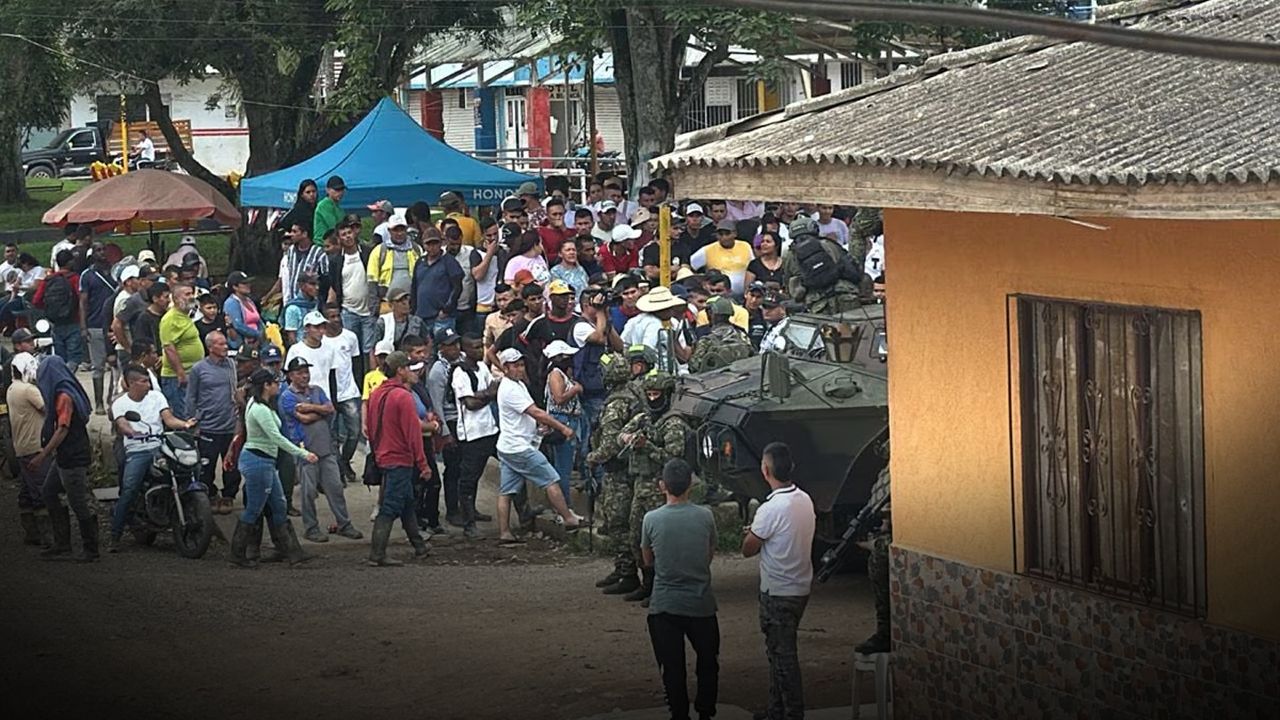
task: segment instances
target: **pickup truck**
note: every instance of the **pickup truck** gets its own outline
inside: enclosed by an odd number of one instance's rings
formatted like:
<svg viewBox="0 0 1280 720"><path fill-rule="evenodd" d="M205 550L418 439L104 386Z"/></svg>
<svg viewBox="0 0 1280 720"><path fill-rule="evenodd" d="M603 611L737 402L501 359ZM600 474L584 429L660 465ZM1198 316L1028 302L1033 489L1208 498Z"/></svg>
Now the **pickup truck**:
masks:
<svg viewBox="0 0 1280 720"><path fill-rule="evenodd" d="M107 120L60 131L46 146L25 150L21 154L23 172L30 178L56 178L89 176L94 162L112 163L119 160L129 149L123 148L118 128ZM157 166L165 166L169 161L168 145L155 122L129 124L130 147L138 141L138 131L146 130L155 145ZM175 120L174 124L187 148L191 147L189 120Z"/></svg>

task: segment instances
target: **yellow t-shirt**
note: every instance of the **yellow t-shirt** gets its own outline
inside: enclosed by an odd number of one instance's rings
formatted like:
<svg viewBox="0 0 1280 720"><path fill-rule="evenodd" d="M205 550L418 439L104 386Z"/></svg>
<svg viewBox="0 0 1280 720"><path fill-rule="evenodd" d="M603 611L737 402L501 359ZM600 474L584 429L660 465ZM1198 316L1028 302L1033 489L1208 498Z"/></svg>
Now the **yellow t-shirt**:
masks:
<svg viewBox="0 0 1280 720"><path fill-rule="evenodd" d="M750 243L739 240L730 248L725 248L718 242L714 242L694 252L691 261L694 268L704 268L708 270L718 270L730 278L734 295L741 295L744 291L745 271L754 257Z"/></svg>
<svg viewBox="0 0 1280 720"><path fill-rule="evenodd" d="M483 236L479 224L476 220L461 213L455 212L447 215L447 217L456 220L461 231L461 242L466 245L476 248L482 248Z"/></svg>
<svg viewBox="0 0 1280 720"><path fill-rule="evenodd" d="M159 336L163 361L161 372L161 377L175 377L177 373L171 364L167 355L162 353L164 346L174 345L184 370L189 370L197 362L204 358L204 346L200 339L199 332L191 318L172 306L161 319L159 326Z"/></svg>
<svg viewBox="0 0 1280 720"><path fill-rule="evenodd" d="M380 369L375 368L365 374L363 381L362 399L367 402L370 398L372 392L378 388L387 378Z"/></svg>

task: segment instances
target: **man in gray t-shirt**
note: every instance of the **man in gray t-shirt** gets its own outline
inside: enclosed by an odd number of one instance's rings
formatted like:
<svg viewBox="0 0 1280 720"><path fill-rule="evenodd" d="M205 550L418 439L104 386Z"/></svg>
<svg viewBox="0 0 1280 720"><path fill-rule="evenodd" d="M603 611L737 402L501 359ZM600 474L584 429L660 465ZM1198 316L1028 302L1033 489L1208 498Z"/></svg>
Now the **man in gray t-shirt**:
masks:
<svg viewBox="0 0 1280 720"><path fill-rule="evenodd" d="M715 600L711 590L710 565L717 539L714 517L710 508L689 503L689 492L692 482L692 469L686 461L677 457L666 463L660 485L666 496L666 505L644 514L641 533L641 549L645 566L654 568L653 590L649 599L648 627L652 645L659 664L670 713L673 718L688 717L689 703L686 681L684 641L687 637L696 654L697 690L693 706L700 719L714 717L718 691L718 655L720 640Z"/></svg>

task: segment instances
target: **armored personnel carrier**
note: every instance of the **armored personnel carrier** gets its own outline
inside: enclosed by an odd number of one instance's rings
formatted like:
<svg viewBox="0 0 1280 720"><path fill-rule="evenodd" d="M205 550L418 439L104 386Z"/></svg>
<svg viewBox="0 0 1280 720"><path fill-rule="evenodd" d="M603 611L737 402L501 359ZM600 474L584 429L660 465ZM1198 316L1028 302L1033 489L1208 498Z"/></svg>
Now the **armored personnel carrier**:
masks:
<svg viewBox="0 0 1280 720"><path fill-rule="evenodd" d="M872 305L836 316L798 314L787 318L763 355L740 360L720 369L680 378L673 406L696 430L699 475L715 480L744 504L751 499L763 500L770 491L759 470L763 447L776 440L788 443L797 462L795 482L811 496L819 515L816 545L836 543L852 517L866 502L885 460L888 435L887 348L882 305Z"/></svg>

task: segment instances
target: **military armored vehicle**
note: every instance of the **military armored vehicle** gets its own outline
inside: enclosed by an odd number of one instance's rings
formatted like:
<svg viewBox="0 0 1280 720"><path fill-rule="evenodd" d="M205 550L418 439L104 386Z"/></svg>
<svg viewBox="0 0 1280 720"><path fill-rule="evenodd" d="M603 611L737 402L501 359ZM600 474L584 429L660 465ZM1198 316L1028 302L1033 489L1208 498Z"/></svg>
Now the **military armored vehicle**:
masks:
<svg viewBox="0 0 1280 720"><path fill-rule="evenodd" d="M763 500L770 491L759 470L763 447L776 440L788 443L797 461L796 483L811 496L819 515L815 551L838 541L852 517L866 503L881 468L886 464L885 447L888 436L887 359L883 306L872 305L836 316L804 314L790 316L763 355L739 360L723 368L680 378L673 405L696 429L698 468L701 477L714 479L744 505L751 499Z"/></svg>

